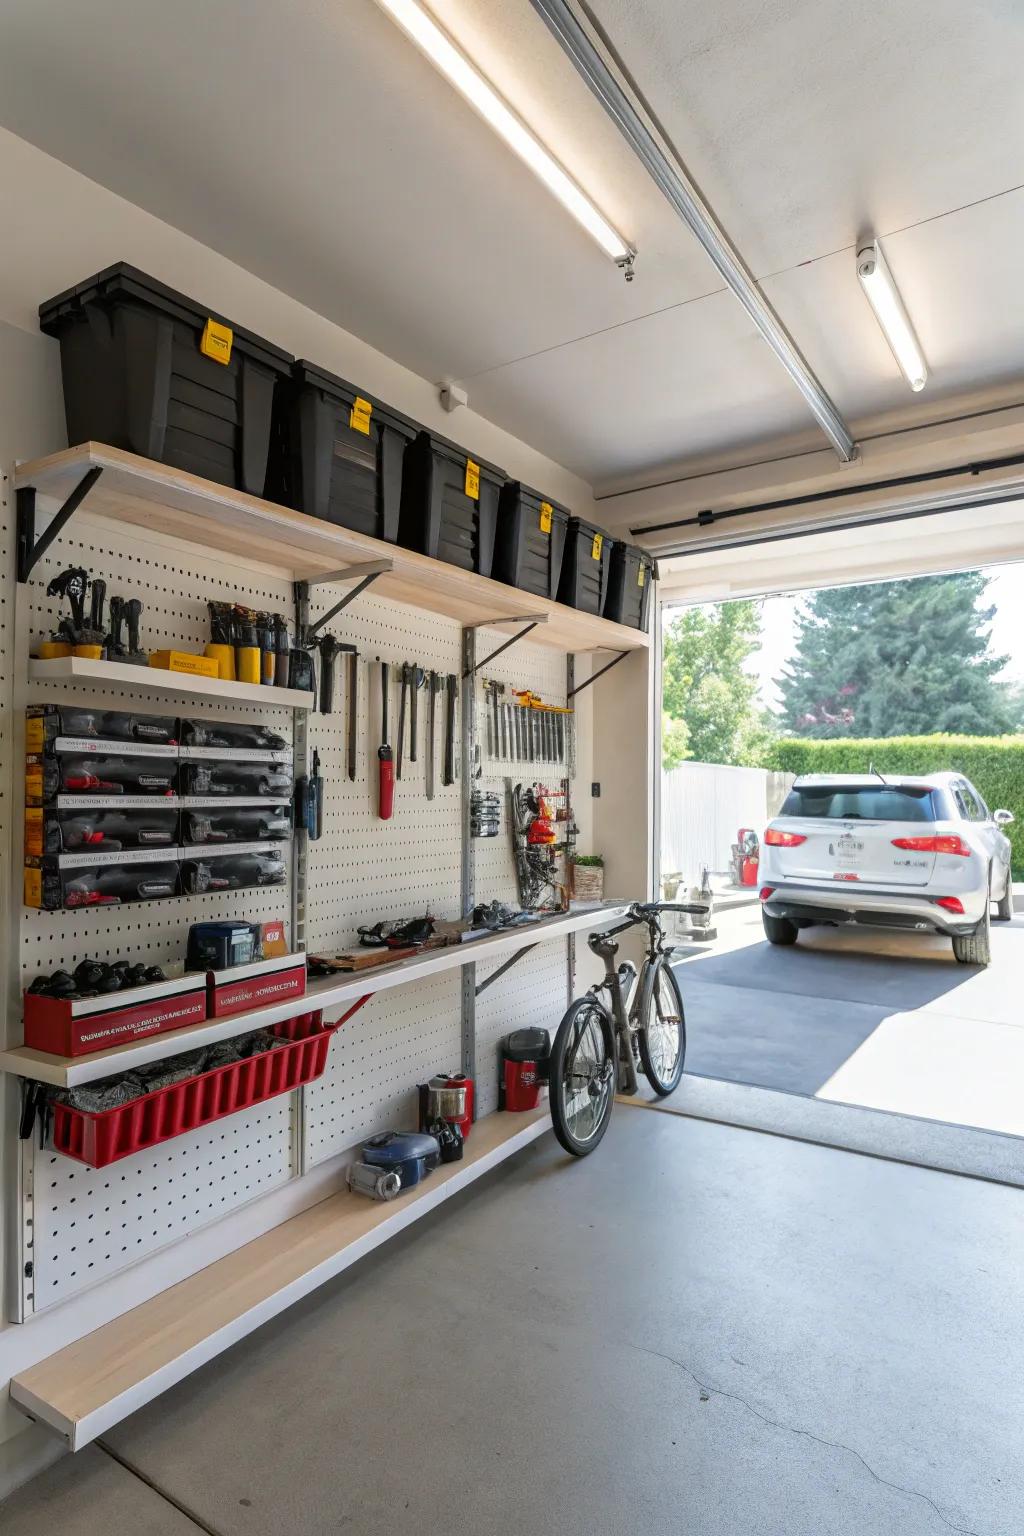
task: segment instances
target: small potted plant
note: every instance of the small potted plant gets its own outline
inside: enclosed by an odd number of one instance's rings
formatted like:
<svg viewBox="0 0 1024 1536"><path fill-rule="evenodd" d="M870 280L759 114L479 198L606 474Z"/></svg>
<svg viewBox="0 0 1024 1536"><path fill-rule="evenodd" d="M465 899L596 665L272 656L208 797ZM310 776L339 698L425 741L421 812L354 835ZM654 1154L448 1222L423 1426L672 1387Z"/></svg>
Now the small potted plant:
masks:
<svg viewBox="0 0 1024 1536"><path fill-rule="evenodd" d="M603 857L599 855L578 855L574 858L573 873L573 894L577 900L602 900L604 875Z"/></svg>

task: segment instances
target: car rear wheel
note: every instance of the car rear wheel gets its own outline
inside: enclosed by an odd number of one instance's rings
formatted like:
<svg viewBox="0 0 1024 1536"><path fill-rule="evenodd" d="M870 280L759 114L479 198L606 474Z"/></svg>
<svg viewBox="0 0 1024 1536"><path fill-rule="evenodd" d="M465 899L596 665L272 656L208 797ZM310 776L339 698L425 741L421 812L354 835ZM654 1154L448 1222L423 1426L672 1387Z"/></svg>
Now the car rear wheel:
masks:
<svg viewBox="0 0 1024 1536"><path fill-rule="evenodd" d="M1001 921L1010 921L1014 915L1013 900L1012 878L1008 870L1006 877L1005 890L1003 895L999 900L996 907L996 918Z"/></svg>
<svg viewBox="0 0 1024 1536"><path fill-rule="evenodd" d="M952 942L954 957L958 963L966 965L989 966L991 959L990 936L990 906L986 904L984 917L972 933L964 935L953 935Z"/></svg>
<svg viewBox="0 0 1024 1536"><path fill-rule="evenodd" d="M787 946L795 943L798 931L796 925L785 918L772 916L762 908L762 918L765 935L769 942L774 945Z"/></svg>

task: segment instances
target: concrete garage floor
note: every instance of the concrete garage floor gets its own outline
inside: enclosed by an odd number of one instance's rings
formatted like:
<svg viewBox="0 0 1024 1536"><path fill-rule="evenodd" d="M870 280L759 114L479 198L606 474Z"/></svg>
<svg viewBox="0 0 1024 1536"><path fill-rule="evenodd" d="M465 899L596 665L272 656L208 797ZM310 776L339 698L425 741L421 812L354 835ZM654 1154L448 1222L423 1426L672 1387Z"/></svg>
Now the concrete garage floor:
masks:
<svg viewBox="0 0 1024 1536"><path fill-rule="evenodd" d="M1020 1136L1024 1134L1024 1010L1024 915L992 926L993 962L984 970L956 965L948 943L935 937L879 931L824 929L806 930L791 948L771 947L765 940L757 906L725 912L717 918L718 940L692 953L677 966L687 1017L687 1070L691 1073Z"/></svg>
<svg viewBox="0 0 1024 1536"><path fill-rule="evenodd" d="M1018 1191L729 1127L620 1106L602 1149L584 1164L570 1164L549 1137L109 1434L105 1443L64 1461L0 1509L3 1536L109 1536L112 1530L139 1536L382 1536L487 1536L680 1536L941 1536L950 1531L1002 1536L1019 1531L1024 1485L1019 1429L1024 1415L1024 1337L1018 1321L1024 1235Z"/></svg>

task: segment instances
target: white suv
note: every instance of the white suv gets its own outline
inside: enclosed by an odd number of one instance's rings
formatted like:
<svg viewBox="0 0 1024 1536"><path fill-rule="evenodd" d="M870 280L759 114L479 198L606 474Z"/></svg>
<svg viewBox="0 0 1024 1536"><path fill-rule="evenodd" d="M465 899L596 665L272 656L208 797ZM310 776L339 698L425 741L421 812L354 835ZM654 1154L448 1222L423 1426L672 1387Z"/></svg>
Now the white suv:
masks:
<svg viewBox="0 0 1024 1536"><path fill-rule="evenodd" d="M813 925L853 923L944 934L950 937L957 962L987 966L990 960L990 904L995 901L997 918L1008 921L1013 915L1010 843L1001 829L1015 820L1008 810L989 811L978 791L960 774L944 772L921 777L885 776L875 772L867 775L823 775L798 778L764 836L759 867L763 922L767 940L776 945L793 945L799 929Z"/></svg>

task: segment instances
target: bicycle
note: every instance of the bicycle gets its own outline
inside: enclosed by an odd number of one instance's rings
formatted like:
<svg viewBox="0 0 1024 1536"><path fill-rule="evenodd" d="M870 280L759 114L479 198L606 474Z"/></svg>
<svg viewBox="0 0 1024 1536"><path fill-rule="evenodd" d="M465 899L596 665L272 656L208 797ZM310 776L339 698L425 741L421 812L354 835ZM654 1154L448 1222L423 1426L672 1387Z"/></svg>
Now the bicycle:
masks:
<svg viewBox="0 0 1024 1536"><path fill-rule="evenodd" d="M629 918L607 930L589 935L589 948L605 962L605 978L570 1005L558 1028L548 1064L550 1107L555 1135L564 1149L576 1157L586 1156L596 1148L607 1130L616 1091L635 1095L638 1090L638 1062L655 1093L664 1098L676 1090L683 1072L686 1040L683 1003L670 962L675 946L666 943L659 916L668 910L706 916L707 906L663 902L631 904ZM640 972L631 960L615 966L616 936L641 923L648 924L649 947Z"/></svg>

